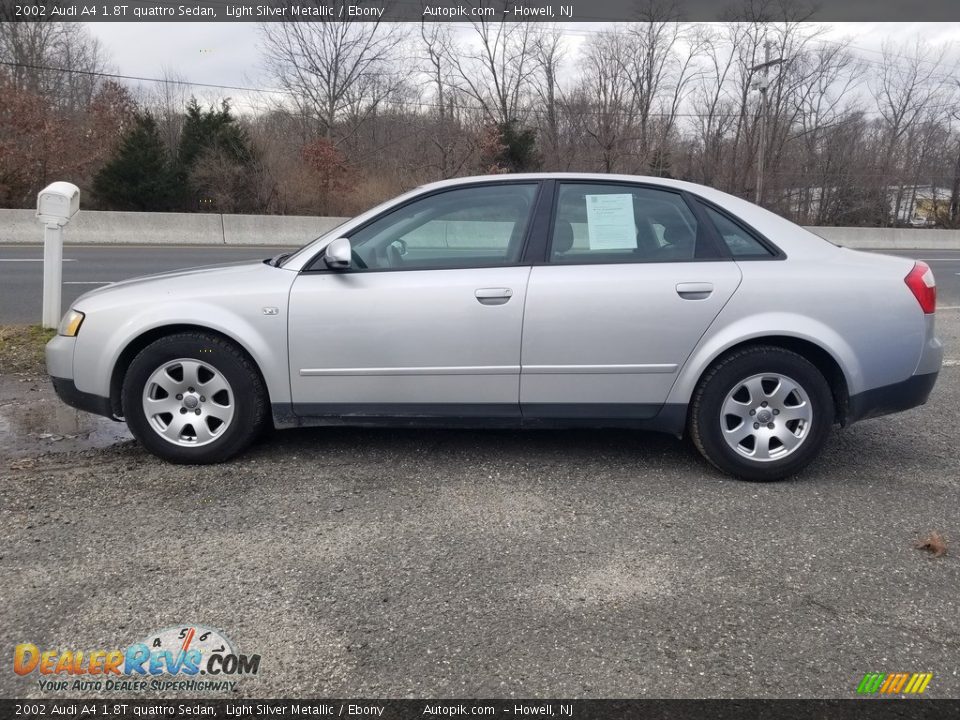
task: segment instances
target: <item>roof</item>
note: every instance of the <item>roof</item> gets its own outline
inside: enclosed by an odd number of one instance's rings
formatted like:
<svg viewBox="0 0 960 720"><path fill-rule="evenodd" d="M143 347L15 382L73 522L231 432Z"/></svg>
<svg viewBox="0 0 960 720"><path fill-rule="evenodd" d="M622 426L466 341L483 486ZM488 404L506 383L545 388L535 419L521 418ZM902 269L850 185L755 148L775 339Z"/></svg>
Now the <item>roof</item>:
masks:
<svg viewBox="0 0 960 720"><path fill-rule="evenodd" d="M420 189L431 189L486 182L521 181L525 180L538 181L551 179L564 180L608 181L618 181L634 183L644 183L686 190L695 193L699 192L716 193L721 192L709 187L690 182L661 177L618 174L565 172L543 172L539 173L514 173L492 174L460 177L437 181L423 185Z"/></svg>

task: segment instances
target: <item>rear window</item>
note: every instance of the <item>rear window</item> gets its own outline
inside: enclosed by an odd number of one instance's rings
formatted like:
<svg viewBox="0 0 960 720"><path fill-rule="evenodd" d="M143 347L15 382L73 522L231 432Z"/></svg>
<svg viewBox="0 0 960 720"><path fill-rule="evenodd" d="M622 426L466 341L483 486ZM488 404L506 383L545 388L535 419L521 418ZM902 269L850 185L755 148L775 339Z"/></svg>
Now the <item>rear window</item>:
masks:
<svg viewBox="0 0 960 720"><path fill-rule="evenodd" d="M755 258L770 257L774 254L769 250L749 231L725 215L708 206L702 205L709 218L724 241L732 256L738 258Z"/></svg>

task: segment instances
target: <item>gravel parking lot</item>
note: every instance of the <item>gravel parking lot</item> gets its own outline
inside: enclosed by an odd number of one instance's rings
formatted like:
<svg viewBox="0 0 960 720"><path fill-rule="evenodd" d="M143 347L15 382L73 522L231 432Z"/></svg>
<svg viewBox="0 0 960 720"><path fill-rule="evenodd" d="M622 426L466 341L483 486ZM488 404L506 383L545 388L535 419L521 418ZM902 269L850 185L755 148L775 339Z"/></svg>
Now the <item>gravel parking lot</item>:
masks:
<svg viewBox="0 0 960 720"><path fill-rule="evenodd" d="M823 457L798 479L780 484L749 484L720 477L686 443L664 436L621 431L505 432L334 429L275 433L233 464L201 468L168 466L146 454L122 432L58 405L44 378L3 377L0 386L0 637L8 662L15 644L28 641L44 648L111 649L125 646L160 628L193 622L221 629L243 652L261 654L260 674L240 681L231 696L504 697L852 697L865 672L933 672L930 697L960 697L960 452L960 310L938 315L948 363L926 408L858 424L835 435ZM7 666L0 675L0 697L42 697L35 675L21 679ZM936 529L948 536L949 552L939 559L914 547L917 536Z"/></svg>

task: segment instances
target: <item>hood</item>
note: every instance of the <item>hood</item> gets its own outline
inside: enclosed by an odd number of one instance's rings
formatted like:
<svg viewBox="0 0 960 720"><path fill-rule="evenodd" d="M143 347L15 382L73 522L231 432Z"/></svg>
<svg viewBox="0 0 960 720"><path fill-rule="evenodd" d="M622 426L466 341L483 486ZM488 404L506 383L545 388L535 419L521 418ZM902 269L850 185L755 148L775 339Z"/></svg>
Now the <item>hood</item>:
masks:
<svg viewBox="0 0 960 720"><path fill-rule="evenodd" d="M205 275L204 281L216 282L218 277L227 278L240 272L244 272L264 266L263 260L254 260L193 267L130 278L105 285L89 291L80 297L78 301L95 296L125 288L132 288L136 286L149 286L159 282L189 278L199 280Z"/></svg>
<svg viewBox="0 0 960 720"><path fill-rule="evenodd" d="M100 287L86 293L73 302L73 307L83 311L122 305L134 305L146 302L180 301L192 298L197 300L234 299L250 294L260 288L287 286L295 279L297 273L269 265L262 261L256 260L199 267L155 274L128 279Z"/></svg>

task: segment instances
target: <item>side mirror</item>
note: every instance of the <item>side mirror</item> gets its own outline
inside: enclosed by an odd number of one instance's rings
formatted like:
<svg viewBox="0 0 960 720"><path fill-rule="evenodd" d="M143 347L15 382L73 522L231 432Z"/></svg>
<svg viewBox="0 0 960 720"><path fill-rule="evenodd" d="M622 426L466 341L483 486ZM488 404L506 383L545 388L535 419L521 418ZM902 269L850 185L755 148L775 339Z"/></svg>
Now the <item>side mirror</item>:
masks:
<svg viewBox="0 0 960 720"><path fill-rule="evenodd" d="M324 261L328 268L333 269L350 269L352 262L352 247L349 239L345 237L341 237L334 240L324 249Z"/></svg>

